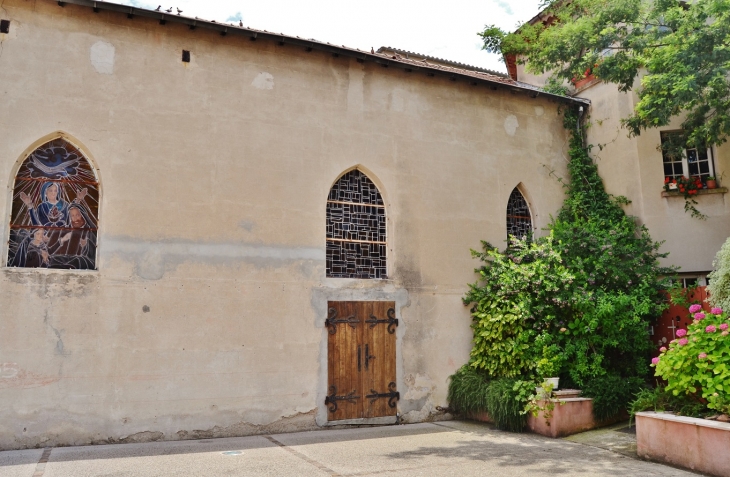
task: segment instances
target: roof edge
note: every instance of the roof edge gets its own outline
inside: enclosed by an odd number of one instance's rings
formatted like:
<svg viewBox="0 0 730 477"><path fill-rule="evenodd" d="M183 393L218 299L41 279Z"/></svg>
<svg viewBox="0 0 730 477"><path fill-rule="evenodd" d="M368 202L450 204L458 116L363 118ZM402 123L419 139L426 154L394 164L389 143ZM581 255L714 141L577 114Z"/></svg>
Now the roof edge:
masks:
<svg viewBox="0 0 730 477"><path fill-rule="evenodd" d="M438 68L433 65L426 64L420 65L394 57L347 47L334 45L329 43L250 28L169 13L97 0L64 0L55 2L62 7L68 4L91 8L95 13L103 10L126 14L130 19L136 16L158 20L163 25L167 22L185 24L192 30L202 28L218 32L222 37L230 34L241 35L252 40L263 39L283 45L287 44L301 47L307 51L317 50L329 53L333 55L354 58L360 62L369 61L385 67L392 66L402 68L409 72L418 71L428 75L447 77L453 81L459 76L474 85L481 83L489 85L493 89L505 89L515 92L524 92L533 97L542 96L558 102L581 106L590 105L590 101L586 99L558 95L546 92L536 87L526 87L524 83L505 84L504 80L513 81L507 77L490 73L473 72L469 74L470 70L451 67Z"/></svg>
<svg viewBox="0 0 730 477"><path fill-rule="evenodd" d="M382 53L385 51L392 51L399 54L408 56L410 55L447 64L454 67L473 71L477 71L507 78L508 74L488 69L454 61L446 59L409 51L387 46L381 46L377 51L377 53Z"/></svg>

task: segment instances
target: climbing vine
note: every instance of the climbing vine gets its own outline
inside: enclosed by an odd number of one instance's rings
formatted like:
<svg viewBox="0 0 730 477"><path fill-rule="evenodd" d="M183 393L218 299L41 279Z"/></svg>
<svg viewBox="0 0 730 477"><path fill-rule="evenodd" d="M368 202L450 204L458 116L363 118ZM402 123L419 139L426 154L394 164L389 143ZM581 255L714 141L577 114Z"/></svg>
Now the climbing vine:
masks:
<svg viewBox="0 0 730 477"><path fill-rule="evenodd" d="M667 255L659 252L660 244L652 241L647 229L621 209L627 200L607 193L590 154L590 148L583 145L581 128L575 128L579 117L574 111L565 111L564 124L570 135L568 178L561 181L565 188L566 198L558 214L549 226L549 235L533 240L512 238L503 252L484 241L482 251L471 251L482 263L476 271L479 277L464 297L464 303L471 306L474 345L469 366L481 372L486 381L505 377L538 382L540 377L560 376L566 384L598 393L617 386L631 387L630 391L614 392L615 398L595 403L596 416L605 417L625 408L631 396L649 376L648 356L651 348L648 332L650 323L666 306L663 291L669 284L661 278L673 274L673 269L660 266L659 259Z"/></svg>

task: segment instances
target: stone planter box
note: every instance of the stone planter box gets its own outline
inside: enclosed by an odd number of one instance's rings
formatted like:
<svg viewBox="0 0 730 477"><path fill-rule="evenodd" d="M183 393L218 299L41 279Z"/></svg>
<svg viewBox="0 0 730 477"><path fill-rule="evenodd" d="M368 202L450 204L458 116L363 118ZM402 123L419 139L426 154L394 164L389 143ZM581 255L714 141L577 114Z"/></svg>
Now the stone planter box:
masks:
<svg viewBox="0 0 730 477"><path fill-rule="evenodd" d="M548 421L542 411L536 416L529 415L527 423L528 429L535 433L554 438L562 437L605 426L628 419L628 415L620 415L613 419L602 421L596 421L593 416L593 399L577 397L578 398L553 399L554 405L551 417ZM545 406L546 402L541 400L540 405Z"/></svg>
<svg viewBox="0 0 730 477"><path fill-rule="evenodd" d="M589 398L579 398L553 399L555 406L548 424L542 411L536 417L528 415L527 428L532 432L554 438L562 437L613 424L628 419L628 414L622 414L613 419L604 421L596 421L593 417L593 400ZM473 413L466 416L470 419L484 422L493 423L491 417L486 413ZM540 401L541 406L545 405L546 401Z"/></svg>
<svg viewBox="0 0 730 477"><path fill-rule="evenodd" d="M666 463L716 476L730 477L730 424L715 421L651 412L638 412L636 416L637 444L637 452L640 457L655 461Z"/></svg>

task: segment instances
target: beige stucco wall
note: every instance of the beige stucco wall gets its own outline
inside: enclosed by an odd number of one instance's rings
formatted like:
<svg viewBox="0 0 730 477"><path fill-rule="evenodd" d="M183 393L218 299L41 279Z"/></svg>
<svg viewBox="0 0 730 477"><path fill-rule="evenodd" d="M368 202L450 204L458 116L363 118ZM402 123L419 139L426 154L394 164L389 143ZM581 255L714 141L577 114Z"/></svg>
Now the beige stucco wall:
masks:
<svg viewBox="0 0 730 477"><path fill-rule="evenodd" d="M725 194L696 195L697 209L708 217L700 221L684 211L684 199L680 197L662 197L664 174L662 156L658 148L660 144L660 131L680 129L681 120L677 119L667 126L643 131L639 137L628 138L628 130L621 127L620 120L630 115L638 99L635 93L620 93L614 85L597 83L579 92L579 96L591 99L590 125L587 136L588 144L602 145L602 149L594 147L593 152L608 193L627 196L633 203L625 208L628 213L636 215L641 223L647 226L654 241L664 241L661 250L670 253L663 263L680 267L680 272L705 272L712 269L712 262L718 250L730 234L730 203ZM723 145L713 149L715 172L719 176L730 169L730 147ZM719 184L725 186L726 177Z"/></svg>
<svg viewBox="0 0 730 477"><path fill-rule="evenodd" d="M2 16L11 20L11 34L1 35L0 78L3 106L0 116L0 179L8 187L0 198L5 238L15 167L34 146L61 134L84 150L97 168L102 191L97 272L4 269L0 271L0 411L0 448L230 435L310 428L326 424L326 301L331 298L396 300L399 320L397 356L399 411L405 420L428 420L445 401L448 376L468 359L471 337L469 312L460 302L477 264L469 256L481 239L504 244L506 198L519 183L530 201L538 233L562 203L562 188L547 172L565 173L565 136L555 102L427 76L277 44L157 22L47 1L5 0ZM330 187L340 175L358 165L380 188L388 208L389 279L375 281L325 278L325 201ZM192 51L191 64L181 63L181 49Z"/></svg>

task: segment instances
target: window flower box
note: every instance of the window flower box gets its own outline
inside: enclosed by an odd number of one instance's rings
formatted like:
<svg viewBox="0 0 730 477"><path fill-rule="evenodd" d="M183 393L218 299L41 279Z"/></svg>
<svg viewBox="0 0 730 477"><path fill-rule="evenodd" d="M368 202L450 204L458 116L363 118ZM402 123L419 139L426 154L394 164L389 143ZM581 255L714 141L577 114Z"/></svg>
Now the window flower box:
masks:
<svg viewBox="0 0 730 477"><path fill-rule="evenodd" d="M728 187L718 187L714 189L701 189L697 191L695 195L699 196L703 195L720 194L724 194L728 192ZM674 197L684 197L684 193L677 190L664 190L660 193L663 198Z"/></svg>

